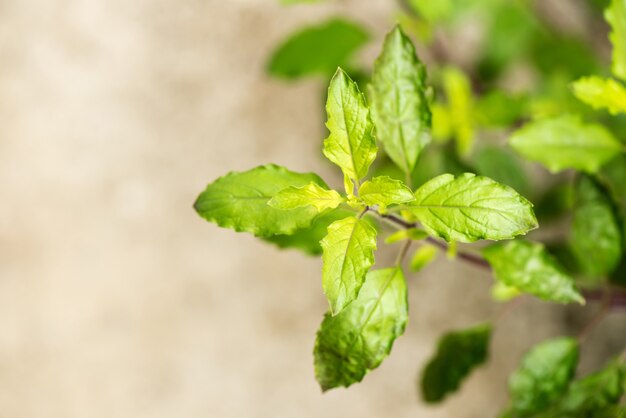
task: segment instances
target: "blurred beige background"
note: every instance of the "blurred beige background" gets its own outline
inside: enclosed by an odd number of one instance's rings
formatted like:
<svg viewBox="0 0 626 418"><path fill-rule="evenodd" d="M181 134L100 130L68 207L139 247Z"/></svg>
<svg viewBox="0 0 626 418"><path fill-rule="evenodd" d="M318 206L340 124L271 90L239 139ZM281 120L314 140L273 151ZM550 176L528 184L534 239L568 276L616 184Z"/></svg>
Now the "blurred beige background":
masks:
<svg viewBox="0 0 626 418"><path fill-rule="evenodd" d="M350 1L282 8L276 0L57 0L4 0L0 2L0 390L0 416L15 418L154 417L491 417L505 402L505 378L529 344L562 331L563 311L532 300L498 324L490 365L474 374L461 391L442 406L430 409L420 403L415 385L417 373L443 331L489 318L498 310L487 297L491 280L485 272L441 260L410 280L411 320L406 335L397 341L391 357L359 385L322 395L314 379L311 354L315 333L326 306L320 284L320 262L293 251L281 252L246 235L219 229L196 216L190 205L207 183L228 171L273 162L302 171L319 170L330 183L339 183L335 172L319 157L322 137L320 82L311 81L293 85L268 79L262 71L269 51L289 30L343 12L370 27L377 39L365 56L370 59L393 20L393 1Z"/></svg>

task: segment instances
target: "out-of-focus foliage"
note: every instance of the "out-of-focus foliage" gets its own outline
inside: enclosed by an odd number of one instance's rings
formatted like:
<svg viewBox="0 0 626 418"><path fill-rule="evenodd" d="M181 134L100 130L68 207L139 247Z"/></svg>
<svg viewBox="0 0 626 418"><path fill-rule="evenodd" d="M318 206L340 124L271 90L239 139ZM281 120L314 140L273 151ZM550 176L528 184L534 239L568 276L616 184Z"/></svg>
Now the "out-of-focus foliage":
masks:
<svg viewBox="0 0 626 418"><path fill-rule="evenodd" d="M331 76L339 66L351 68L353 55L369 40L369 34L361 25L339 18L335 18L317 25L311 26L297 31L281 45L277 49L273 54L268 65L269 73L279 78L294 79L311 75Z"/></svg>
<svg viewBox="0 0 626 418"><path fill-rule="evenodd" d="M356 54L371 38L361 25L337 17L292 33L274 53L267 68L270 75L285 79L332 77L326 103L328 135L322 153L342 171L345 191L331 191L319 177L269 165L241 173L232 173L211 183L195 204L200 215L218 225L252 233L283 248L297 248L323 258L322 282L330 307L319 330L315 346L315 374L323 390L357 383L389 354L394 340L404 332L408 308L403 263L415 240L419 246L407 264L412 271L420 271L442 251L453 258L491 269L495 280L491 298L502 303L526 295L562 304L597 300L602 291L612 295L626 281L626 0L594 0L579 2L581 25L576 31L532 0L401 0L398 19L420 43L416 47L399 25L388 34L375 66L361 67L355 61ZM557 338L539 344L530 350L509 381L511 400L503 418L615 418L620 412L619 400L626 390L623 355L599 371L575 380L574 375L586 327L578 338ZM486 360L492 324L444 335L422 376L422 395L427 402L439 402L459 388L465 376ZM401 243L394 267L371 270L379 234L386 244ZM569 226L569 231L531 237L534 241L513 239L536 228L538 223ZM484 240L506 240L471 254L456 244ZM611 66L599 44L611 45ZM382 225L395 225L401 230L389 233ZM284 4L303 3L308 0L281 0ZM610 33L600 33L603 23Z"/></svg>
<svg viewBox="0 0 626 418"><path fill-rule="evenodd" d="M421 390L425 401L432 403L440 402L447 396L458 389L465 378L470 374L472 370L481 365L488 359L488 347L492 330L490 324L481 324L468 329L451 332L443 336L439 341L435 355L427 364L422 374L421 385Z"/></svg>

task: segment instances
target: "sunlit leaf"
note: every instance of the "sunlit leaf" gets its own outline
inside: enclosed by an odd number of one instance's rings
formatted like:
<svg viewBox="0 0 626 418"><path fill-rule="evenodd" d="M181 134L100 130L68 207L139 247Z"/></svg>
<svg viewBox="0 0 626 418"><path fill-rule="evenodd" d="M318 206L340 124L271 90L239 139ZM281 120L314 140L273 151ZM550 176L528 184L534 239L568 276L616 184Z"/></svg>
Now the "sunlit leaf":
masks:
<svg viewBox="0 0 626 418"><path fill-rule="evenodd" d="M326 314L316 338L314 353L316 378L324 391L341 386L347 387L354 383L361 381L367 372L376 368L389 353L396 338L404 332L408 316L407 290L404 276L400 268L389 268L369 272L357 299L353 302L337 316Z"/></svg>
<svg viewBox="0 0 626 418"><path fill-rule="evenodd" d="M537 227L536 220L532 210L532 204L511 188L488 178L467 173L456 178L450 174L444 174L433 179L422 186L415 192L416 200L409 204L408 210L413 213L429 233L443 238L448 241L471 242L482 239L497 240L513 238Z"/></svg>
<svg viewBox="0 0 626 418"><path fill-rule="evenodd" d="M328 228L328 233L321 242L323 250L322 259L323 263L322 278L323 289L328 299L332 315L337 315L357 297L369 269L374 263L374 252L376 248L376 241L377 231L366 220L353 217L348 217L331 224Z"/></svg>
<svg viewBox="0 0 626 418"><path fill-rule="evenodd" d="M376 138L383 144L386 152L393 161L406 173L412 173L422 149L430 142L431 114L426 93L426 69L416 55L414 46L398 26L386 37L382 52L375 64L370 89L370 96L372 104L372 116L376 126Z"/></svg>

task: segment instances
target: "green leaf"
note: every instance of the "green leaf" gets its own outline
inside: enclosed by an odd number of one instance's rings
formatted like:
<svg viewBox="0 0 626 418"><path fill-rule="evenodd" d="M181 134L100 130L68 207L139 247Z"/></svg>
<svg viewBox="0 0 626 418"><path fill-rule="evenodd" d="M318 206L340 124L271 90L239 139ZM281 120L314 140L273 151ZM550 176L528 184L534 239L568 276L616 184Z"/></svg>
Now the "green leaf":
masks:
<svg viewBox="0 0 626 418"><path fill-rule="evenodd" d="M404 331L408 316L407 290L404 276L400 268L388 268L369 272L357 299L337 316L326 314L316 338L314 353L316 378L324 391L341 386L347 387L354 383L361 381L367 372L378 367L391 350L393 343Z"/></svg>
<svg viewBox="0 0 626 418"><path fill-rule="evenodd" d="M311 207L284 211L273 208L268 205L268 201L280 191L291 186L303 186L313 182L323 187L327 187L323 181L316 175L312 173L296 173L276 165L270 164L242 172L232 172L208 185L205 191L200 194L194 205L195 210L205 219L222 227L252 233L257 236L267 236L279 234L293 234L297 229L307 228L318 212Z"/></svg>
<svg viewBox="0 0 626 418"><path fill-rule="evenodd" d="M567 391L568 386L574 375L578 360L578 344L575 339L564 337L541 343L532 348L525 356L519 369L512 374L509 381L509 388L511 399L511 408L516 417L528 417L547 408Z"/></svg>
<svg viewBox="0 0 626 418"><path fill-rule="evenodd" d="M620 399L626 392L626 364L620 360L615 360L608 365L602 370L575 381L570 386L568 391L564 397L560 400L558 408L558 417L563 418L568 418L595 417L594 413L619 403Z"/></svg>
<svg viewBox="0 0 626 418"><path fill-rule="evenodd" d="M613 54L612 71L614 75L626 81L626 0L612 0L610 5L605 14L606 19L609 23L612 29L612 31L609 37L613 45Z"/></svg>
<svg viewBox="0 0 626 418"><path fill-rule="evenodd" d="M466 173L456 178L449 173L436 177L419 188L415 193L416 200L409 205L408 210L415 215L429 233L443 238L448 241L473 242L481 239L496 240L507 239L523 234L538 226L532 210L532 204L510 187L500 184L486 177L476 176L470 173Z"/></svg>
<svg viewBox="0 0 626 418"><path fill-rule="evenodd" d="M370 95L372 106L372 116L376 126L376 137L383 145L390 158L406 173L411 173L414 169L421 151L430 142L431 116L426 91L426 69L417 56L412 42L397 25L386 37L381 54L375 62L370 89Z"/></svg>
<svg viewBox="0 0 626 418"><path fill-rule="evenodd" d="M507 285L500 281L496 281L493 285L491 289L491 293L492 299L498 302L505 302L513 299L519 296L522 292L515 287Z"/></svg>
<svg viewBox="0 0 626 418"><path fill-rule="evenodd" d="M374 125L371 120L370 113L366 103L364 95L360 92L358 87L343 70L338 69L329 86L326 109L329 118L326 124L331 134L325 139L323 153L329 160L339 166L345 174L357 184L367 174L369 167L376 157L377 148L373 134Z"/></svg>
<svg viewBox="0 0 626 418"><path fill-rule="evenodd" d="M528 124L513 134L510 140L511 146L524 157L530 160L540 162L553 172L571 168L594 173L606 162L623 151L623 145L603 126L592 124L584 124L578 116L567 115L559 117L535 121Z"/></svg>
<svg viewBox="0 0 626 418"><path fill-rule="evenodd" d="M282 190L267 203L272 207L282 210L288 210L300 208L308 206L313 206L320 212L327 209L334 209L345 200L334 190L329 190L318 185L317 183L312 182L307 185L300 187L296 187L292 186Z"/></svg>
<svg viewBox="0 0 626 418"><path fill-rule="evenodd" d="M596 109L607 109L613 115L620 113L626 113L626 88L620 83L613 79L606 79L595 76L580 78L572 85L574 93L578 99Z"/></svg>
<svg viewBox="0 0 626 418"><path fill-rule="evenodd" d="M500 183L506 184L520 193L524 194L531 190L529 184L528 177L521 165L518 157L509 151L501 147L490 146L492 147L485 147L478 151L474 159L475 167L479 175L485 176L491 178Z"/></svg>
<svg viewBox="0 0 626 418"><path fill-rule="evenodd" d="M369 34L361 25L341 19L334 18L322 23L304 28L289 36L277 49L273 54L268 65L268 72L275 77L290 79L295 79L311 75L331 76L338 66L349 66L352 57L356 51L366 44L369 39Z"/></svg>
<svg viewBox="0 0 626 418"><path fill-rule="evenodd" d="M611 197L617 208L621 218L623 242L622 247L626 252L626 187L623 186L626 184L626 155L622 154L605 165L603 167L598 176L600 181L603 185L608 190Z"/></svg>
<svg viewBox="0 0 626 418"><path fill-rule="evenodd" d="M584 304L584 299L574 285L574 280L563 271L562 267L558 265L556 261L546 250L543 244L519 240L496 244L483 249L483 255L492 267L495 278L508 286L511 286L542 299L562 303L576 302Z"/></svg>
<svg viewBox="0 0 626 418"><path fill-rule="evenodd" d="M582 177L577 185L577 199L571 233L571 246L583 271L591 277L600 277L610 273L618 266L622 253L622 235L611 205L603 193L589 177Z"/></svg>
<svg viewBox="0 0 626 418"><path fill-rule="evenodd" d="M417 241L425 239L429 236L426 231L416 228L412 228L410 229L403 229L396 232L386 238L385 241L386 244L391 244L408 239Z"/></svg>
<svg viewBox="0 0 626 418"><path fill-rule="evenodd" d="M443 73L443 86L448 100L449 110L453 132L456 139L456 147L459 155L466 156L471 153L474 142L475 131L474 133L473 96L469 77L460 70L455 68L446 68Z"/></svg>
<svg viewBox="0 0 626 418"><path fill-rule="evenodd" d="M420 271L429 264L434 261L438 253L438 248L432 245L428 244L423 244L416 250L411 260L409 265L411 271L416 272Z"/></svg>
<svg viewBox="0 0 626 418"><path fill-rule="evenodd" d="M377 205L383 210L388 206L395 204L400 204L409 202L415 200L413 193L410 189L399 180L395 180L387 176L379 176L365 182L359 187L359 197L369 206Z"/></svg>
<svg viewBox="0 0 626 418"><path fill-rule="evenodd" d="M262 237L263 240L274 244L283 249L297 249L302 251L306 254L313 255L322 255L322 249L319 241L326 237L328 226L333 222L353 215L354 211L338 208L333 210L321 213L315 217L309 228L300 229L290 235L275 235L267 237Z"/></svg>
<svg viewBox="0 0 626 418"><path fill-rule="evenodd" d="M368 270L374 263L374 252L376 248L376 240L377 232L367 221L353 217L348 217L331 224L328 228L328 233L321 243L323 250L322 260L323 264L322 276L323 288L329 302L331 313L336 316L357 297L365 279Z"/></svg>
<svg viewBox="0 0 626 418"><path fill-rule="evenodd" d="M468 329L451 332L445 335L440 339L435 356L429 361L422 374L421 385L423 399L429 403L441 402L446 396L458 390L463 380L476 368L486 362L488 355L488 347L492 329L489 324L481 324Z"/></svg>

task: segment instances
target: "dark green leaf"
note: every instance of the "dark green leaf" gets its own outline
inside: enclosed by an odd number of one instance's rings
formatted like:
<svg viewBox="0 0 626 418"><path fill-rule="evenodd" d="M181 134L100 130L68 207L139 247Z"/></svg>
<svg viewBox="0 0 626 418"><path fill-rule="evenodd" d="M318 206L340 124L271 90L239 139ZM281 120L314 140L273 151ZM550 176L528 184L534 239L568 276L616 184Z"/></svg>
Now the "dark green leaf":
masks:
<svg viewBox="0 0 626 418"><path fill-rule="evenodd" d="M508 151L500 147L484 147L475 155L475 165L476 169L479 174L493 179L503 184L510 186L521 194L526 195L530 188L528 183L527 176L522 167L517 157Z"/></svg>
<svg viewBox="0 0 626 418"><path fill-rule="evenodd" d="M314 208L310 207L291 210L280 210L270 207L267 203L272 197L285 188L292 186L303 186L313 182L323 187L327 187L323 181L316 175L312 173L296 173L276 165L270 164L252 169L245 172L232 172L208 185L205 191L200 194L194 205L198 214L207 220L225 228L230 228L239 232L243 231L252 233L258 236L267 236L279 234L289 235L300 229L309 227L317 212Z"/></svg>
<svg viewBox="0 0 626 418"><path fill-rule="evenodd" d="M439 342L435 356L429 361L423 372L421 382L422 395L426 402L435 403L442 401L447 395L458 390L463 380L476 368L484 363L488 356L488 347L491 334L491 326L487 324L483 324L464 330L451 332L443 336Z"/></svg>
<svg viewBox="0 0 626 418"><path fill-rule="evenodd" d="M549 407L565 393L574 375L578 360L578 344L574 338L559 338L538 344L526 354L519 369L514 372L509 381L509 388L511 399L511 409L514 417L530 417L534 414L542 411Z"/></svg>
<svg viewBox="0 0 626 418"><path fill-rule="evenodd" d="M367 372L376 368L389 353L396 338L404 332L408 316L407 290L404 276L400 268L390 268L369 272L357 299L337 316L327 313L317 335L314 352L316 378L324 391L341 386L347 387L354 383L361 381Z"/></svg>
<svg viewBox="0 0 626 418"><path fill-rule="evenodd" d="M546 300L562 303L576 302L584 304L584 299L574 285L574 280L564 272L562 268L546 250L543 244L530 242L522 240L516 240L503 243L496 244L483 249L483 255L492 267L495 278L503 283L540 298Z"/></svg>
<svg viewBox="0 0 626 418"><path fill-rule="evenodd" d="M596 417L595 413L613 405L617 405L626 391L626 364L620 360L615 360L602 370L587 376L572 383L567 393L559 403L557 416L560 418L583 418L587 417L592 418Z"/></svg>
<svg viewBox="0 0 626 418"><path fill-rule="evenodd" d="M572 228L571 243L574 252L577 256L579 263L586 275L593 277L599 277L604 276L613 271L619 263L622 253L622 239L621 232L610 203L601 190L589 177L582 177L578 183L576 189L577 197Z"/></svg>
<svg viewBox="0 0 626 418"><path fill-rule="evenodd" d="M309 75L332 75L338 66L344 66L349 67L351 56L368 41L369 36L366 30L358 24L341 19L332 19L317 25L306 27L291 35L272 55L268 68L269 73L277 77L293 79Z"/></svg>

